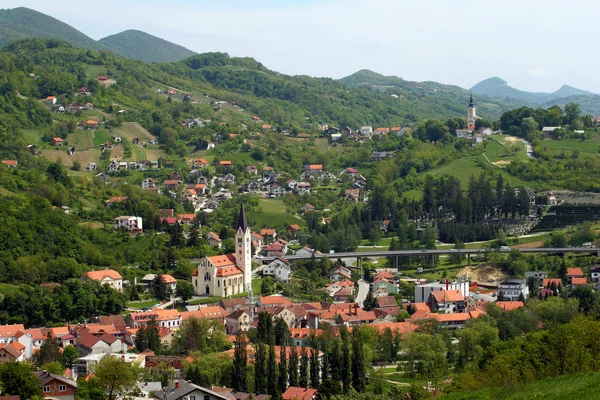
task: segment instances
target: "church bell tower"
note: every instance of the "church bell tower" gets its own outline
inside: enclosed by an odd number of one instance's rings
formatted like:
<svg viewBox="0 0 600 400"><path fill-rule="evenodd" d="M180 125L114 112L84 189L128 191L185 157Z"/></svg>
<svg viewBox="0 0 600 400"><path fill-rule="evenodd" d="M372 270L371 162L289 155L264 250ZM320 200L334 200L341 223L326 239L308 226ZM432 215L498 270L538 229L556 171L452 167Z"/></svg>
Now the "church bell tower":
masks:
<svg viewBox="0 0 600 400"><path fill-rule="evenodd" d="M467 118L468 128L470 130L475 130L476 128L476 118L477 120L475 104L474 103L472 94L471 92L468 108L468 114Z"/></svg>
<svg viewBox="0 0 600 400"><path fill-rule="evenodd" d="M248 291L251 290L251 257L252 259L251 231L248 225L245 210L242 202L240 209L240 212L238 217L235 237L236 245L236 265L243 271L244 291Z"/></svg>

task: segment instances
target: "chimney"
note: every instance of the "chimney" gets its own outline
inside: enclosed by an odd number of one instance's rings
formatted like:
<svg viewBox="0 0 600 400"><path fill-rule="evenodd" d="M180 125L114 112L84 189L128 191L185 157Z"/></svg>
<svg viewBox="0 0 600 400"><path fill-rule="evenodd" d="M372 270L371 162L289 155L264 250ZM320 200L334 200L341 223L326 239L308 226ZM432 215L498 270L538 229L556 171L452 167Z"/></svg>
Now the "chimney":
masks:
<svg viewBox="0 0 600 400"><path fill-rule="evenodd" d="M449 280L446 279L446 291L448 291L449 285Z"/></svg>
<svg viewBox="0 0 600 400"><path fill-rule="evenodd" d="M358 315L358 304L356 304L354 305L355 315Z"/></svg>
<svg viewBox="0 0 600 400"><path fill-rule="evenodd" d="M180 385L179 380L176 380L175 383L175 388L178 389Z"/></svg>

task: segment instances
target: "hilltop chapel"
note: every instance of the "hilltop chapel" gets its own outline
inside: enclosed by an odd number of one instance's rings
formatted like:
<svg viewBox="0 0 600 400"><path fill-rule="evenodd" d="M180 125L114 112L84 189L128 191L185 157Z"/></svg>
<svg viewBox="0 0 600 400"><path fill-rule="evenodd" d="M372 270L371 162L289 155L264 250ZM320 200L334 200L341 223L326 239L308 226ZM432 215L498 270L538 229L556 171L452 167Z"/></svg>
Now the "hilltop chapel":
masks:
<svg viewBox="0 0 600 400"><path fill-rule="evenodd" d="M236 250L235 254L231 254L208 257L204 257L200 262L194 272L192 278L194 288L196 295L203 295L225 297L249 291L251 287L251 231L248 225L245 211L243 203L241 205L237 223L235 239L236 245Z"/></svg>

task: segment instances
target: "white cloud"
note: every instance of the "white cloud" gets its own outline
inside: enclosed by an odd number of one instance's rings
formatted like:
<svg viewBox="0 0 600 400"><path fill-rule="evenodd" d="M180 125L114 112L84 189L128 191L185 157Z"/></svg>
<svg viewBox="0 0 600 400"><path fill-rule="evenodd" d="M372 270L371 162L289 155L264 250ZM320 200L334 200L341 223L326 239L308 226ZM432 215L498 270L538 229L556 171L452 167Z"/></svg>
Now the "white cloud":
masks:
<svg viewBox="0 0 600 400"><path fill-rule="evenodd" d="M542 78L553 78L555 75L551 72L538 67L538 68L529 69L527 72L531 77Z"/></svg>

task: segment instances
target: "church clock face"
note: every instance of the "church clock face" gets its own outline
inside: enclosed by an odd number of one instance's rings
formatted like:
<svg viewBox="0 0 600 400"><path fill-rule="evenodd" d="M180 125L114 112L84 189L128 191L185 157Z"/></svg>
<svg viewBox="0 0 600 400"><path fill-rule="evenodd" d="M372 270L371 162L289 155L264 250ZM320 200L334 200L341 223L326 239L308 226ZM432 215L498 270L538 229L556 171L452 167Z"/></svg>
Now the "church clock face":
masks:
<svg viewBox="0 0 600 400"><path fill-rule="evenodd" d="M241 248L242 246L241 242L239 245L238 243L238 248Z"/></svg>

